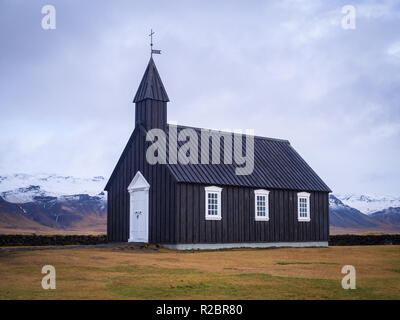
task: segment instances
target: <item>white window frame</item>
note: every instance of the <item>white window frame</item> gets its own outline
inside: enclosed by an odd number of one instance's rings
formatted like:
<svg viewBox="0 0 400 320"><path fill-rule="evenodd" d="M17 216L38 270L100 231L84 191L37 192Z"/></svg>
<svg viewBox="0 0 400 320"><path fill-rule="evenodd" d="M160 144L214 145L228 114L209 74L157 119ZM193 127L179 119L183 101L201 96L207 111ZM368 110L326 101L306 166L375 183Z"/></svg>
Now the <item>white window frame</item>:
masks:
<svg viewBox="0 0 400 320"><path fill-rule="evenodd" d="M311 220L310 217L310 193L306 192L299 192L298 194L297 192L298 202L298 221L303 222L308 222ZM300 199L306 199L307 209L307 216L305 217L301 217L300 214Z"/></svg>
<svg viewBox="0 0 400 320"><path fill-rule="evenodd" d="M205 219L208 220L221 220L222 218L221 214L222 198L221 199L222 188L214 186L208 186L210 187L205 187ZM210 194L217 194L217 215L209 215L208 202L208 195Z"/></svg>
<svg viewBox="0 0 400 320"><path fill-rule="evenodd" d="M269 221L269 195L270 191L262 189L257 189L259 190L254 190L254 202L255 206L254 210L255 218L256 221ZM257 196L264 196L265 198L265 216L258 216L257 213L258 213Z"/></svg>

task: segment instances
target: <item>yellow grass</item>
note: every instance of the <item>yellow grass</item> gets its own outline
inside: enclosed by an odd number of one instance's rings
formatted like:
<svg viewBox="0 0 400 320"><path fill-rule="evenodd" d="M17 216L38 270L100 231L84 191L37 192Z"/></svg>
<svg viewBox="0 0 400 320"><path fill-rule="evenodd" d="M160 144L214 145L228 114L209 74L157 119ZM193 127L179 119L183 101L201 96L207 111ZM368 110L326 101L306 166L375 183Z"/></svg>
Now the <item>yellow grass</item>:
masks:
<svg viewBox="0 0 400 320"><path fill-rule="evenodd" d="M199 252L180 252L164 249L158 251L127 248L43 250L37 251L12 251L0 250L0 299L7 299L400 299L400 246L357 246L351 247L263 249L251 249ZM341 270L344 265L353 265L357 272L357 290L344 290L341 286ZM56 290L43 290L41 286L41 267L47 264L53 265L56 269Z"/></svg>
<svg viewBox="0 0 400 320"><path fill-rule="evenodd" d="M363 235L370 234L399 234L400 232L400 231L399 227L384 226L368 228L369 227L355 228L342 228L338 227L330 226L329 230L329 234L331 235L348 234Z"/></svg>

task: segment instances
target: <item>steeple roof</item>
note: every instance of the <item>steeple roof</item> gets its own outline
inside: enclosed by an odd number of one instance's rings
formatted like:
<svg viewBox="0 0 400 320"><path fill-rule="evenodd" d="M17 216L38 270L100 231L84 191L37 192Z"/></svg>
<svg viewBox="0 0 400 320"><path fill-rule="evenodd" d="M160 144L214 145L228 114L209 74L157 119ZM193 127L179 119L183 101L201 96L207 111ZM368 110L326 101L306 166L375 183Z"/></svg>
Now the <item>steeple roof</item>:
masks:
<svg viewBox="0 0 400 320"><path fill-rule="evenodd" d="M135 103L139 102L146 99L150 99L155 100L167 102L169 101L169 99L156 67L153 58L151 57L143 77L140 84L133 101Z"/></svg>

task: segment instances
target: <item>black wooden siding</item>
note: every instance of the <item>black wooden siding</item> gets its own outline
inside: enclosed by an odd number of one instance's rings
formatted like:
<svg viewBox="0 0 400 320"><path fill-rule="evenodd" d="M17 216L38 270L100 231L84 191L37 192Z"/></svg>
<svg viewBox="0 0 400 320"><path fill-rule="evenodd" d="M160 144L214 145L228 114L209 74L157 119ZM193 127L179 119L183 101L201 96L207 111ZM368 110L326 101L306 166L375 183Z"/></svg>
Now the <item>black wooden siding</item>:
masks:
<svg viewBox="0 0 400 320"><path fill-rule="evenodd" d="M113 178L107 186L108 193L107 198L108 202L107 229L108 240L115 242L124 242L128 241L129 235L129 192L126 190L137 171L141 172L150 185L149 196L149 241L153 243L158 243L167 241L171 241L174 230L170 225L174 223L175 201L175 183L168 169L165 165L150 165L146 162L145 153L141 150L146 150L145 131L138 128L133 134L113 174Z"/></svg>
<svg viewBox="0 0 400 320"><path fill-rule="evenodd" d="M329 208L327 192L311 192L310 201L311 222L298 222L297 217L297 191L283 190L270 190L269 201L269 221L255 221L254 206L254 189L241 187L224 187L221 194L222 202L221 212L222 220L205 220L205 185L195 184L186 184L178 183L176 187L177 196L176 197L177 205L174 243L229 243L252 242L296 242L319 241L328 241L329 231Z"/></svg>
<svg viewBox="0 0 400 320"><path fill-rule="evenodd" d="M147 130L154 128L159 128L165 130L167 121L167 108L166 103L161 101L148 100L144 100L136 104L135 113L136 125L141 125Z"/></svg>

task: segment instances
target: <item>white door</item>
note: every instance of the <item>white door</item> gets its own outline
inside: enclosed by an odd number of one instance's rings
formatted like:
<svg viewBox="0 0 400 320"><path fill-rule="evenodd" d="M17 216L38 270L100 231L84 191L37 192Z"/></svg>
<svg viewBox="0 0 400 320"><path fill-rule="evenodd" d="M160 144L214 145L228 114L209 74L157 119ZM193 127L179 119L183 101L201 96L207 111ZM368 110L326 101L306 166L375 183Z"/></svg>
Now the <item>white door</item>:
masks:
<svg viewBox="0 0 400 320"><path fill-rule="evenodd" d="M130 241L135 242L148 242L148 191L144 191L133 191L131 194L131 199L130 222Z"/></svg>
<svg viewBox="0 0 400 320"><path fill-rule="evenodd" d="M128 189L130 196L130 208L129 237L128 242L148 242L149 218L149 190L150 186L142 174L138 171L129 186Z"/></svg>

